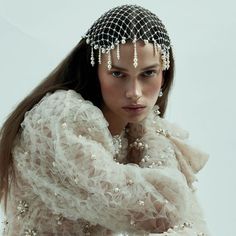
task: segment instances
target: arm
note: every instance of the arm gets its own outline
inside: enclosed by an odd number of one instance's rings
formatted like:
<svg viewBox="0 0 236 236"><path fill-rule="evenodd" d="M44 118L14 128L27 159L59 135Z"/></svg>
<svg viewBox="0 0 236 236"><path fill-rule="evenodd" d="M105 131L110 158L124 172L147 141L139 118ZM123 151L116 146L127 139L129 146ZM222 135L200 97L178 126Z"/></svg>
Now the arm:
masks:
<svg viewBox="0 0 236 236"><path fill-rule="evenodd" d="M70 92L61 92L52 95L38 105L27 114L22 125L24 129L21 137L21 146L15 148L16 164L24 179L32 186L33 190L51 210L73 220L80 218L87 220L94 224L99 224L112 230L135 232L150 231L158 227L158 220L165 218L169 224L164 227L173 226L175 222L181 221L185 206L186 193L188 189L181 174L175 166L171 167L172 176L166 176L164 172L153 169L141 169L137 166L117 164L113 159L113 155L110 143L102 138L108 135L101 120L104 118L93 114L94 109L91 105L74 98L74 94ZM164 188L161 180L165 180L169 184ZM28 154L23 153L25 148L29 150ZM158 176L151 179L150 176ZM176 195L179 198L171 198Z"/></svg>
<svg viewBox="0 0 236 236"><path fill-rule="evenodd" d="M173 163L174 159L178 161L178 168L181 172L184 178L186 183L191 191L188 192L188 196L186 197L187 203L184 221L168 232L163 235L174 235L184 235L188 236L197 235L209 235L201 207L196 197L194 189L193 182L197 180L195 174L204 166L208 159L208 155L193 147L187 144L186 140L188 137L188 133L182 129L175 125L174 125L159 117L151 114L145 122L143 122L142 126L133 125L131 128L131 135L134 129L138 130L143 134L140 136L144 137L139 141L148 144L148 149L144 150L141 154L139 165L143 168L159 169L165 171L167 175L171 175L168 169ZM199 234L203 232L206 234Z"/></svg>

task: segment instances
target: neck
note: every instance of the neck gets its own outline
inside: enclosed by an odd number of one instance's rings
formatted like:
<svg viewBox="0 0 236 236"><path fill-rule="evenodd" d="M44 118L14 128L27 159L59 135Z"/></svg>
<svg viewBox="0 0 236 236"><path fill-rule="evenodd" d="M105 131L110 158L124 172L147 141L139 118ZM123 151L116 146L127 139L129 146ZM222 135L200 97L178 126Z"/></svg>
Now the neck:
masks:
<svg viewBox="0 0 236 236"><path fill-rule="evenodd" d="M116 115L105 108L103 109L102 110L103 114L105 118L109 124L109 126L108 128L112 136L116 135L120 135L125 128L127 124L127 123L123 121L120 117L116 116Z"/></svg>

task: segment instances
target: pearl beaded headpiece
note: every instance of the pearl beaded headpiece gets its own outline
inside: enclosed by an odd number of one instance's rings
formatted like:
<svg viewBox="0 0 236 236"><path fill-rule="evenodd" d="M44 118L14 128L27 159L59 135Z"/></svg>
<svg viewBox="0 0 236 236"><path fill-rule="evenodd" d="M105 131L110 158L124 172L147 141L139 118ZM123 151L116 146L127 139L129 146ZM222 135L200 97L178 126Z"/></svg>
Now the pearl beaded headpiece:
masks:
<svg viewBox="0 0 236 236"><path fill-rule="evenodd" d="M102 53L108 53L108 60L107 65L109 70L111 69L112 65L110 49L116 49L117 60L120 60L120 44L124 44L128 41L132 42L134 46L134 55L133 64L136 68L138 64L138 58L136 44L137 40L142 40L145 44L152 43L154 48L154 53L160 52L163 64L162 70L168 70L170 63L169 58L170 40L164 25L157 16L145 8L135 5L121 5L123 6L116 7L103 14L92 26L87 32L84 37L86 39L86 43L91 46L91 65L94 66L95 62L94 50L98 50L98 63L101 64L101 57Z"/></svg>

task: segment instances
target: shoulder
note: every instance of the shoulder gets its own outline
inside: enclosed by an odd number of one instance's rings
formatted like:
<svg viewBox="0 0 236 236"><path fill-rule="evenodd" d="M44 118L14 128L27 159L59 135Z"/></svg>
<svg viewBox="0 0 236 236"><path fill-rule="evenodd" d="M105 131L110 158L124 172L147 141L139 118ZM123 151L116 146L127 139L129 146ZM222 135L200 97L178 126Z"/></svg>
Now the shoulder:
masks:
<svg viewBox="0 0 236 236"><path fill-rule="evenodd" d="M51 138L55 139L59 138L69 137L70 142L76 140L79 136L83 136L87 139L95 141L101 144L109 150L113 150L111 136L107 127L108 123L104 117L102 112L99 108L95 106L89 101L84 99L80 94L73 90L58 90L52 93L47 93L32 109L27 112L21 125L22 130L21 134L24 139L30 139L34 140L37 135L37 140L42 138L43 142Z"/></svg>
<svg viewBox="0 0 236 236"><path fill-rule="evenodd" d="M189 136L189 131L178 124L170 121L165 118L157 117L156 120L156 125L155 123L156 128L156 132L158 133L165 132L163 133L167 136L171 136L184 140L188 141L190 134Z"/></svg>
<svg viewBox="0 0 236 236"><path fill-rule="evenodd" d="M171 143L174 148L177 160L178 160L181 169L187 178L188 182L191 183L195 179L194 175L202 169L205 165L209 158L209 154L194 146L189 142L189 132L177 124L171 122L164 118L161 118L156 112L155 114L155 109L153 110L144 122L145 129L147 130L147 136L151 135L155 137L156 142L163 142L167 141Z"/></svg>
<svg viewBox="0 0 236 236"><path fill-rule="evenodd" d="M143 125L149 130L155 130L156 133L168 136L169 135L180 138L181 139L187 140L189 137L189 132L177 123L171 122L165 118L160 117L159 114L158 110L158 106L154 106L154 107L147 117L143 122Z"/></svg>
<svg viewBox="0 0 236 236"><path fill-rule="evenodd" d="M109 139L110 135L108 131L108 123L100 109L89 101L84 99L80 94L73 90L58 90L54 92L46 94L30 111L26 112L25 117L21 125L22 128L27 132L32 132L32 131L40 133L42 135L50 131L56 134L56 130L67 127L66 132L73 132L79 135L85 135L85 136L95 140L102 139ZM103 134L103 138L101 138L101 134Z"/></svg>
<svg viewBox="0 0 236 236"><path fill-rule="evenodd" d="M38 112L47 111L47 115L48 114L52 111L58 114L58 115L65 111L69 110L70 108L75 106L80 107L84 103L88 104L89 102L84 100L80 94L73 90L56 90L56 91L51 93L51 92L46 94L31 110L30 112L34 113L36 111ZM92 106L92 104L89 105Z"/></svg>
<svg viewBox="0 0 236 236"><path fill-rule="evenodd" d="M75 121L78 119L83 119L87 121L92 120L100 119L104 119L103 115L100 109L94 105L89 101L84 99L80 94L73 90L57 90L52 93L47 93L30 111L26 112L25 117L33 116L37 116L38 118L49 119L55 118L56 120L61 119L66 119Z"/></svg>
<svg viewBox="0 0 236 236"><path fill-rule="evenodd" d="M68 104L69 106L68 101L73 100L75 101L79 99L79 93L77 97L76 96L75 92L73 92L69 90L56 90L55 92L51 92L47 93L42 97L40 101L35 104L30 110L25 113L25 117L38 116L44 117L52 115L52 114L59 115L66 109L67 109ZM71 99L72 95L73 93L73 99L72 97Z"/></svg>

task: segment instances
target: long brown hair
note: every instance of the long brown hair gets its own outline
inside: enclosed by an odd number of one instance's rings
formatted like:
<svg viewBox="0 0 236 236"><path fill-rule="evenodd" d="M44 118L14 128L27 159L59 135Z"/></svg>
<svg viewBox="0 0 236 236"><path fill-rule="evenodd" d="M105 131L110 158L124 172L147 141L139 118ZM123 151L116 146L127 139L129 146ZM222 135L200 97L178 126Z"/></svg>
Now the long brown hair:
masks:
<svg viewBox="0 0 236 236"><path fill-rule="evenodd" d="M0 131L0 202L4 199L6 208L8 189L9 191L11 180L14 182L14 172L13 159L11 152L16 135L20 133L20 125L24 118L24 114L40 101L46 93L55 91L59 89L67 90L72 89L81 94L84 99L89 100L97 107L101 108L103 102L101 92L97 71L97 64L93 68L90 63L90 46L87 45L84 39L82 39L71 52L29 95L19 103L15 110L11 113L4 123ZM164 83L162 87L163 92L163 96L158 99L158 104L161 112L160 116L164 117L167 105L169 92L173 84L174 70L174 61L172 51L170 48L170 68L166 71L163 72Z"/></svg>

